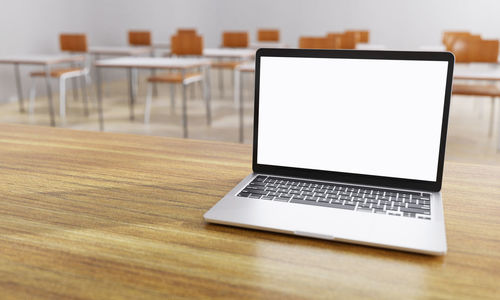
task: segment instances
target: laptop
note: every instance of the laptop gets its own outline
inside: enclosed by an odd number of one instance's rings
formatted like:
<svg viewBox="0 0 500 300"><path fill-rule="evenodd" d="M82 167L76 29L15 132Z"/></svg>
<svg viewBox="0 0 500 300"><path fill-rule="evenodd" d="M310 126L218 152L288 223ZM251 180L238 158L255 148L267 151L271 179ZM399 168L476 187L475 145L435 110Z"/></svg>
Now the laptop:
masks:
<svg viewBox="0 0 500 300"><path fill-rule="evenodd" d="M452 53L435 52L275 49L259 49L256 54L253 156L252 172L203 215L207 222L237 226L342 242L346 242L434 255L444 255L447 249L441 189L454 60Z"/></svg>

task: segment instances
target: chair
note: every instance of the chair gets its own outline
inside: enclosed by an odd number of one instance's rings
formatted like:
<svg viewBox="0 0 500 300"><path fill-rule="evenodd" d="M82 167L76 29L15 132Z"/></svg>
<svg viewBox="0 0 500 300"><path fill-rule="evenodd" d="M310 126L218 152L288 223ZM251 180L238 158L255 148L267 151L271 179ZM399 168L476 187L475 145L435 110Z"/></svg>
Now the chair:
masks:
<svg viewBox="0 0 500 300"><path fill-rule="evenodd" d="M222 47L239 48L247 48L249 43L249 36L248 32L223 32L222 40L223 39Z"/></svg>
<svg viewBox="0 0 500 300"><path fill-rule="evenodd" d="M464 62L468 63L472 62L495 63L498 61L499 47L499 40L482 40L475 35L457 37L452 46L453 53L457 62ZM495 106L495 99L500 96L500 88L492 84L460 84L454 83L452 90L453 95L476 96L491 97L491 102L490 123L488 133L491 137L493 130Z"/></svg>
<svg viewBox="0 0 500 300"><path fill-rule="evenodd" d="M259 29L257 34L258 36L257 38L259 42L279 42L280 40L280 31L276 29Z"/></svg>
<svg viewBox="0 0 500 300"><path fill-rule="evenodd" d="M450 39L449 51L455 55L455 61L458 63L467 63L472 62L473 57L473 53L472 49L478 47L477 43L481 41L480 35L457 35Z"/></svg>
<svg viewBox="0 0 500 300"><path fill-rule="evenodd" d="M179 28L177 31L177 36L182 36L187 35L192 36L196 36L197 32L196 29L188 28Z"/></svg>
<svg viewBox="0 0 500 300"><path fill-rule="evenodd" d="M354 37L355 44L360 43L368 43L369 41L369 31L367 30L348 30L344 33L347 33L353 35Z"/></svg>
<svg viewBox="0 0 500 300"><path fill-rule="evenodd" d="M165 83L170 85L171 99L171 114L174 114L175 104L175 85L178 84L182 85L183 110L186 110L186 87L189 85L203 80L203 74L200 72L188 72L188 70L183 70L180 72L176 72L156 75L147 78L147 83L148 81L145 109L144 123L148 124L150 120L151 110L151 105L153 93L152 85L155 83ZM191 34L178 34L171 37L171 50L173 55L180 56L198 56L202 55L203 49L203 38L197 35L193 35ZM208 112L207 110L207 119L210 123Z"/></svg>
<svg viewBox="0 0 500 300"><path fill-rule="evenodd" d="M223 32L222 37L222 47L227 48L247 48L249 44L249 36L248 32ZM242 63L242 61L232 61L234 60L226 61L221 60L212 63L211 67L219 70L219 89L221 93L224 89L223 74L223 70L229 70L234 71L236 67Z"/></svg>
<svg viewBox="0 0 500 300"><path fill-rule="evenodd" d="M338 33L328 33L327 36L327 38L331 40L331 42L333 45L332 49L339 49L341 48L342 40L342 34Z"/></svg>
<svg viewBox="0 0 500 300"><path fill-rule="evenodd" d="M335 47L334 43L335 39L327 37L320 37L304 36L299 38L299 48L306 49L334 49Z"/></svg>
<svg viewBox="0 0 500 300"><path fill-rule="evenodd" d="M128 37L129 45L134 46L151 46L152 44L151 32L149 31L129 31L128 33Z"/></svg>
<svg viewBox="0 0 500 300"><path fill-rule="evenodd" d="M464 37L472 35L467 31L445 31L443 34L442 42L444 46L445 46L447 51L451 51L451 47L454 41L457 37Z"/></svg>
<svg viewBox="0 0 500 300"><path fill-rule="evenodd" d="M344 32L341 36L341 44L340 48L343 49L355 49L358 37L358 35L356 32L352 31L346 31L348 32Z"/></svg>
<svg viewBox="0 0 500 300"><path fill-rule="evenodd" d="M90 82L89 61L88 57L86 56L83 66L72 66L68 68L51 69L50 76L59 80L59 93L60 115L62 121L66 122L66 79L72 79L81 78L82 91L82 95L84 106L84 111L85 115L88 115L88 109L87 88ZM74 53L87 53L87 39L85 34L60 34L60 51ZM30 91L30 98L29 111L32 116L34 113L34 104L36 92L36 78L45 77L46 73L42 71L30 73L32 80ZM77 87L75 83L74 88ZM75 92L74 96L77 97Z"/></svg>

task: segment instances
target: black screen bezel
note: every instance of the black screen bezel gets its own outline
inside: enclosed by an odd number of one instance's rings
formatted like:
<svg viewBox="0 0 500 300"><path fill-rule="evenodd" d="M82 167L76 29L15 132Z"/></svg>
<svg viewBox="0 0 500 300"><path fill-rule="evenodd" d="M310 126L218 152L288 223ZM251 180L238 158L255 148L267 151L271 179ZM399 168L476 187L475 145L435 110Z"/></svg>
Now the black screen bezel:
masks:
<svg viewBox="0 0 500 300"><path fill-rule="evenodd" d="M402 51L376 51L354 50L320 50L298 49L263 49L256 51L255 82L254 124L253 137L253 159L252 166L253 172L260 173L267 173L285 176L309 178L313 179L344 182L349 183L382 186L406 189L413 189L437 192L441 190L449 112L453 73L454 61L454 55L448 52L424 52ZM402 60L444 61L448 63L448 68L443 113L438 164L436 181L428 181L369 175L338 172L259 164L257 162L259 111L260 63L261 56L276 57L290 57L323 58Z"/></svg>

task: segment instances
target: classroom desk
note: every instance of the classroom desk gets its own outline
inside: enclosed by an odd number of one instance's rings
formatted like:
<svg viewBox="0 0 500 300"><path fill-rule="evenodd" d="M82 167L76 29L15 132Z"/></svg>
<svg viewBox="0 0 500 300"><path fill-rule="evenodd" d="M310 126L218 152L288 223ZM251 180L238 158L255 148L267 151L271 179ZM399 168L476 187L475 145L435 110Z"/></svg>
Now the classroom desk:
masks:
<svg viewBox="0 0 500 300"><path fill-rule="evenodd" d="M95 59L99 59L101 55L112 56L137 56L146 54L151 55L153 51L152 47L127 46L124 47L122 46L90 46L88 52L93 55Z"/></svg>
<svg viewBox="0 0 500 300"><path fill-rule="evenodd" d="M226 59L224 58L235 59L245 60L252 59L256 55L256 49L240 48L204 48L203 51L203 56L208 58L219 59Z"/></svg>
<svg viewBox="0 0 500 300"><path fill-rule="evenodd" d="M249 44L249 48L257 49L262 48L288 48L288 47L285 43L277 42L253 42Z"/></svg>
<svg viewBox="0 0 500 300"><path fill-rule="evenodd" d="M236 67L235 72L234 98L236 103L238 107L239 121L239 142L243 144L244 138L244 109L243 92L244 88L243 84L244 80L243 79L243 75L248 73L253 74L255 71L255 62L249 63L242 64Z"/></svg>
<svg viewBox="0 0 500 300"><path fill-rule="evenodd" d="M239 299L243 298L284 299L300 298L347 299L358 298L381 299L497 299L500 292L500 166L445 162L443 191L444 207L449 253L441 258L402 252L205 223L202 215L251 171L251 149L249 145L204 141L80 131L56 128L0 124L0 183L2 194L0 201L0 294L2 298L95 299L129 299L216 298Z"/></svg>
<svg viewBox="0 0 500 300"><path fill-rule="evenodd" d="M121 57L119 58L100 60L95 63L96 68L97 94L99 106L101 131L103 127L102 104L102 95L101 78L99 68L119 68L126 69L128 74L129 88L130 119L134 120L134 110L136 94L134 80L137 76L137 69L150 69L154 70L159 69L180 71L183 79L189 69L198 68L203 69L204 77L203 83L204 97L206 104L207 122L209 126L211 122L210 93L210 87L208 71L210 66L211 60L200 58L171 58L149 57ZM182 108L183 136L188 138L187 115L187 100L184 94L182 101Z"/></svg>
<svg viewBox="0 0 500 300"><path fill-rule="evenodd" d="M500 66L495 63L474 63L470 64L460 63L456 63L453 76L455 80L487 81L494 83L498 83L500 80ZM491 133L494 126L495 118L495 102L499 100L493 98L491 101L490 126L490 131ZM498 126L498 132L497 151L500 151L500 123Z"/></svg>
<svg viewBox="0 0 500 300"><path fill-rule="evenodd" d="M46 76L45 75L46 86L49 103L50 122L52 126L55 126L55 121L53 105L52 90L50 83L50 67L59 64L80 62L84 60L84 56L78 55L16 55L14 56L0 57L0 64L13 64L14 68L18 98L21 113L25 111L23 101L22 82L21 82L19 66L22 65L36 65L43 66Z"/></svg>

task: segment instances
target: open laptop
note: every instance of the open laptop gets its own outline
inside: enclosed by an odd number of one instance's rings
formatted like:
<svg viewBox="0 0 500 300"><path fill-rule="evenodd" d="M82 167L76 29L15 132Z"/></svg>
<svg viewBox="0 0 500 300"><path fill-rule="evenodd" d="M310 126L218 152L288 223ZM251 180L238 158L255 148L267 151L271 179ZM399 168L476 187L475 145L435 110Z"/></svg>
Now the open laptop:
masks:
<svg viewBox="0 0 500 300"><path fill-rule="evenodd" d="M253 173L244 179L204 215L205 221L332 240L438 255L446 254L447 249L441 192L441 187L454 60L452 53L441 52L361 51L277 49L259 49L256 56L253 161Z"/></svg>

